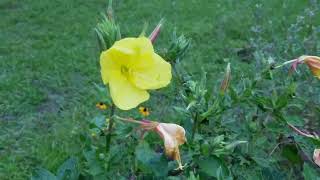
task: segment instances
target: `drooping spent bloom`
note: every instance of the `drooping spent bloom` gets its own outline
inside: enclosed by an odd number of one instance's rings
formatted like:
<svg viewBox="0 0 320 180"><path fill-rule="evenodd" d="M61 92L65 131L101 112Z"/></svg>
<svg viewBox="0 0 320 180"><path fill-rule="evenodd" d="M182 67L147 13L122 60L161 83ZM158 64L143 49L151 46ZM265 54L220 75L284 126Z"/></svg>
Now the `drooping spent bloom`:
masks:
<svg viewBox="0 0 320 180"><path fill-rule="evenodd" d="M137 38L125 38L116 42L110 49L103 51L100 57L101 73L104 84L109 84L109 87L112 100L117 107L123 110L128 110L134 108L143 102L149 100L149 94L146 90L158 89L167 86L170 82L172 76L171 71L171 65L161 57L155 53L150 39L143 37Z"/></svg>
<svg viewBox="0 0 320 180"><path fill-rule="evenodd" d="M163 139L165 148L165 154L170 158L177 161L178 163L178 168L176 169L183 170L183 167L180 155L179 146L184 144L186 141L185 133L185 129L182 127L176 124L170 123L161 123L154 121L144 120L140 121L118 117L115 117L118 119L123 121L135 123L140 124L140 125L143 130L151 131L150 130L157 132L162 139Z"/></svg>
<svg viewBox="0 0 320 180"><path fill-rule="evenodd" d="M314 151L313 158L314 162L320 167L320 149L315 149Z"/></svg>
<svg viewBox="0 0 320 180"><path fill-rule="evenodd" d="M159 123L156 127L155 129L156 131L164 141L165 151L165 152L168 157L177 161L179 166L178 165L178 169L182 170L183 168L180 155L179 146L185 143L186 141L185 132L184 128L176 124L170 123Z"/></svg>

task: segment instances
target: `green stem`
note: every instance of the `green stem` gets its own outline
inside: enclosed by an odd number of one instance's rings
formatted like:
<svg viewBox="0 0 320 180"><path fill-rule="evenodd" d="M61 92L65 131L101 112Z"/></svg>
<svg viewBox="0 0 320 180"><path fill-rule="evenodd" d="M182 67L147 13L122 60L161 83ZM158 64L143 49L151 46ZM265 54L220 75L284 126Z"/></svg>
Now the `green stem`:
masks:
<svg viewBox="0 0 320 180"><path fill-rule="evenodd" d="M294 62L298 60L299 59L292 59L294 60L287 61L282 64L275 67L273 68L276 69L286 65Z"/></svg>
<svg viewBox="0 0 320 180"><path fill-rule="evenodd" d="M193 127L192 128L192 135L191 138L193 142L195 134L197 132L198 128L198 113L196 113L194 117Z"/></svg>
<svg viewBox="0 0 320 180"><path fill-rule="evenodd" d="M114 114L114 118L115 118L122 121L134 123L139 124L143 124L143 122L128 118L123 118L119 116L115 115Z"/></svg>
<svg viewBox="0 0 320 180"><path fill-rule="evenodd" d="M112 103L111 108L109 119L109 123L108 132L106 135L106 154L108 154L110 150L111 139L112 135L112 130L114 122L113 118L115 110L115 105L113 104Z"/></svg>

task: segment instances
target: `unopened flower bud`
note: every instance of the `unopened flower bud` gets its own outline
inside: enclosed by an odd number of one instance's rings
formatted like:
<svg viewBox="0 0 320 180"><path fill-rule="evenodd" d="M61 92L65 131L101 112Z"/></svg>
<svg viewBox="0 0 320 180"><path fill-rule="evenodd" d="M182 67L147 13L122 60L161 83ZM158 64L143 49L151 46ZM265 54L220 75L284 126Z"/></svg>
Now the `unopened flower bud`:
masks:
<svg viewBox="0 0 320 180"><path fill-rule="evenodd" d="M152 43L154 43L158 36L160 32L164 19L161 19L158 24L150 35L149 38L150 39Z"/></svg>
<svg viewBox="0 0 320 180"><path fill-rule="evenodd" d="M222 82L220 87L220 91L222 94L225 93L229 85L231 77L231 72L230 63L227 64L229 65L227 65L223 81Z"/></svg>

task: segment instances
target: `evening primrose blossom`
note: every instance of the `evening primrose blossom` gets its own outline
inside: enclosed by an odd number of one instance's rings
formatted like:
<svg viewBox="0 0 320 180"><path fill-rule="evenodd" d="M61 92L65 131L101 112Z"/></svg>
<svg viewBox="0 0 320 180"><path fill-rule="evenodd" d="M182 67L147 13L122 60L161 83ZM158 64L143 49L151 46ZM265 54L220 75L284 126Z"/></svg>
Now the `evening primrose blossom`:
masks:
<svg viewBox="0 0 320 180"><path fill-rule="evenodd" d="M170 82L172 76L171 71L171 65L158 55L154 51L151 41L145 37L139 37L137 38L125 38L116 42L110 49L103 51L100 57L101 74L104 84L109 84L109 87L112 100L117 107L123 110L128 110L134 108L143 102L149 100L149 95L148 90L158 89L167 86Z"/></svg>

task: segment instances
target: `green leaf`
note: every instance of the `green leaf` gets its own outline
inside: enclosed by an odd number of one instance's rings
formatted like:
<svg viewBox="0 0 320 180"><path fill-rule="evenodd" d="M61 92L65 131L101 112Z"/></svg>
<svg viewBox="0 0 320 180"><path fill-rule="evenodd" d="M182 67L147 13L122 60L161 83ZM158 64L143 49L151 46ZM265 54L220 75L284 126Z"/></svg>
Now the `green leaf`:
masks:
<svg viewBox="0 0 320 180"><path fill-rule="evenodd" d="M93 118L95 119L92 119L91 123L96 127L100 129L101 129L106 126L106 117L103 115L99 115L95 117Z"/></svg>
<svg viewBox="0 0 320 180"><path fill-rule="evenodd" d="M38 168L40 169L37 169L35 173L37 174L35 175L30 179L33 180L58 180L54 174L53 174L49 171L43 168Z"/></svg>
<svg viewBox="0 0 320 180"><path fill-rule="evenodd" d="M298 164L302 163L303 161L300 156L298 150L296 146L292 144L287 144L289 145L284 146L282 150L282 156L286 157L291 163Z"/></svg>
<svg viewBox="0 0 320 180"><path fill-rule="evenodd" d="M57 172L57 176L59 180L74 180L78 179L80 173L79 173L77 164L78 162L76 158L72 157L71 157L62 164L59 168Z"/></svg>
<svg viewBox="0 0 320 180"><path fill-rule="evenodd" d="M208 175L209 176L218 178L217 175L217 170L221 167L224 174L229 174L228 170L225 165L223 161L219 158L215 156L210 156L210 157L200 160L197 162L200 168L200 171Z"/></svg>
<svg viewBox="0 0 320 180"><path fill-rule="evenodd" d="M286 121L291 124L295 126L303 126L304 125L304 121L301 117L297 116L288 116L287 118L286 116Z"/></svg>
<svg viewBox="0 0 320 180"><path fill-rule="evenodd" d="M305 163L304 162L303 171L303 175L305 180L320 180L320 174L317 173L315 169L312 168L309 164Z"/></svg>
<svg viewBox="0 0 320 180"><path fill-rule="evenodd" d="M278 98L276 102L276 106L275 109L280 110L288 105L289 100L287 94L286 94L284 95L283 95L279 97Z"/></svg>
<svg viewBox="0 0 320 180"><path fill-rule="evenodd" d="M88 171L91 175L95 176L100 174L104 172L103 171L102 167L99 162L98 158L96 156L96 152L93 150L89 151L84 152L84 157L86 158L88 169L89 167Z"/></svg>
<svg viewBox="0 0 320 180"><path fill-rule="evenodd" d="M195 175L191 170L189 173L189 178L188 176L187 180L200 180L200 177L199 176L195 176Z"/></svg>
<svg viewBox="0 0 320 180"><path fill-rule="evenodd" d="M230 85L229 90L230 95L231 99L235 102L238 102L239 100L238 94L237 93L235 89L231 86Z"/></svg>
<svg viewBox="0 0 320 180"><path fill-rule="evenodd" d="M135 152L137 160L140 162L141 166L139 166L140 168L141 169L145 171L149 171L153 172L156 176L165 176L167 175L169 170L168 167L168 163L164 156L163 156L160 154L154 152L146 142L141 142L136 148Z"/></svg>

